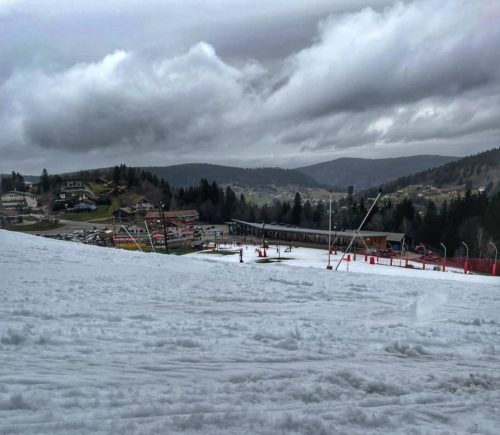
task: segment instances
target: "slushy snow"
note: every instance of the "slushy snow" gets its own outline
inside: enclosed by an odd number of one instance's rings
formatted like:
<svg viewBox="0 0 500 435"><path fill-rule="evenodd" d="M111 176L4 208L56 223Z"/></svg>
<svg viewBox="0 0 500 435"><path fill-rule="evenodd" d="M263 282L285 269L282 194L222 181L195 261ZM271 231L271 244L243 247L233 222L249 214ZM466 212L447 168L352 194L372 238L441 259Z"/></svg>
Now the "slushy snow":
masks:
<svg viewBox="0 0 500 435"><path fill-rule="evenodd" d="M0 231L0 434L103 434L152 433L270 434L285 433L308 434L466 433L497 434L500 423L500 287L498 279L364 265L359 261L338 272L325 271L326 251L295 250L291 264L253 264L253 253L245 252L245 263L239 265L237 257L208 254L180 257L113 250Z"/></svg>

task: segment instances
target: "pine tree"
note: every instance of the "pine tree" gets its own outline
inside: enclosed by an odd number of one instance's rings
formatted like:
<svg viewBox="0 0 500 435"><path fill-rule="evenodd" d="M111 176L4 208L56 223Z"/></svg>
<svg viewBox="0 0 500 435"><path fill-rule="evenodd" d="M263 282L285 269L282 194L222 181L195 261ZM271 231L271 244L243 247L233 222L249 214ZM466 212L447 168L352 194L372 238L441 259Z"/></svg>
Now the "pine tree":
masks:
<svg viewBox="0 0 500 435"><path fill-rule="evenodd" d="M50 180L49 175L47 169L44 168L42 172L41 178L40 181L41 190L44 194L45 193L49 192L50 188Z"/></svg>
<svg viewBox="0 0 500 435"><path fill-rule="evenodd" d="M296 192L292 209L291 218L291 224L299 226L301 222L302 211L303 209L302 204L301 197L299 192Z"/></svg>

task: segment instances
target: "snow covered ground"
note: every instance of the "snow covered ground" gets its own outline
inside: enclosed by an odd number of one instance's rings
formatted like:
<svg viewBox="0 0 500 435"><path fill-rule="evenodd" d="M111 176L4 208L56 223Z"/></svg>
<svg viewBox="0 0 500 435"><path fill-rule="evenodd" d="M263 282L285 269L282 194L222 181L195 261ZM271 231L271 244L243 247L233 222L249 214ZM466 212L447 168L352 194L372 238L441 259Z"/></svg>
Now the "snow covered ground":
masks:
<svg viewBox="0 0 500 435"><path fill-rule="evenodd" d="M295 267L283 264L253 264L253 253L245 254L245 264L238 264L238 257L198 254L190 258L112 250L0 231L0 434L149 433L275 434L466 433L497 434L500 423L500 286L497 278L426 272L350 263L350 273L324 271L325 252L294 251ZM321 256L323 265L317 266L314 255Z"/></svg>
<svg viewBox="0 0 500 435"><path fill-rule="evenodd" d="M436 280L457 280L461 282L478 283L487 283L500 285L499 277L472 274L464 275L463 270L446 266L446 272L432 270L436 266L432 264L426 264L424 271L421 263L409 261L413 268L404 268L405 260L393 259L393 266L390 266L390 258L379 258L374 265L369 265L369 256L364 262L364 255L358 254L355 261L352 255L349 264L345 255L337 271L400 276L410 278L422 278ZM274 261L285 258L280 264L269 264L268 267L273 267L285 265L325 269L328 263L328 250L297 247L293 247L291 254L285 251L285 247L281 245L279 255L275 244L266 250L267 260ZM241 248L233 244L221 245L218 252L210 252L212 259L232 263L239 263L239 255L222 255L228 252L238 253ZM255 251L256 247L251 245L245 245L243 249L243 261L249 263L257 263L262 260ZM334 270L343 253L338 251L335 255L331 255L330 261ZM209 255L209 250L188 255L199 258L203 258Z"/></svg>

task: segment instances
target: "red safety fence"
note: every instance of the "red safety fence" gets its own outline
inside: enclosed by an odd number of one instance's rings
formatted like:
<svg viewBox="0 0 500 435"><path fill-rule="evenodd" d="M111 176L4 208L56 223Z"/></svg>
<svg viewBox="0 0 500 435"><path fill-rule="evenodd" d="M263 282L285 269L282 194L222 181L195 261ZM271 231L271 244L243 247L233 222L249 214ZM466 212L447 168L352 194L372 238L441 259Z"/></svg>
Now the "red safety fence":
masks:
<svg viewBox="0 0 500 435"><path fill-rule="evenodd" d="M500 275L500 261L496 262L492 259L474 258L470 258L466 261L464 258L458 257L447 259L447 264L449 264L453 267L465 267L469 270L473 272L487 274L496 275Z"/></svg>
<svg viewBox="0 0 500 435"><path fill-rule="evenodd" d="M460 269L467 273L471 272L489 275L500 276L500 261L495 262L493 259L473 258L466 259L462 257L447 258L445 263L443 258L435 258L423 257L417 258L413 258L411 261L420 263L440 270L444 267L446 268L450 267Z"/></svg>
<svg viewBox="0 0 500 435"><path fill-rule="evenodd" d="M356 261L356 258L375 264L381 264L393 266L419 268L414 263L421 263L422 269L433 270L445 270L449 268L461 269L466 273L478 273L487 275L500 276L500 260L495 263L494 259L474 258L469 258L467 262L464 257L457 257L447 258L445 263L442 257L431 251L426 252L426 255L410 253L408 260L405 254L401 257L400 252L389 249L387 250L376 250L369 252L362 248L358 247L352 247L350 253L351 255L350 260ZM331 253L336 254L346 247L332 247Z"/></svg>

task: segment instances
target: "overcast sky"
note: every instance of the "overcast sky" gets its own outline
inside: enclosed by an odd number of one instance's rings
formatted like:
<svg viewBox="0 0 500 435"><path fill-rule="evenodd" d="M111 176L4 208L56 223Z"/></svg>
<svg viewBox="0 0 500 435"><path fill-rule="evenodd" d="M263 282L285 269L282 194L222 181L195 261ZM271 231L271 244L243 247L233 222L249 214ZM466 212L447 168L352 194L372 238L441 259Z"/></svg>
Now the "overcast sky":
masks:
<svg viewBox="0 0 500 435"><path fill-rule="evenodd" d="M331 0L69 0L0 0L0 172L18 171L37 175L46 167L51 173L115 165L164 165L188 162L206 162L248 166L275 166L294 167L345 156L374 158L421 154L466 155L500 145L500 0L435 0L431 1Z"/></svg>

